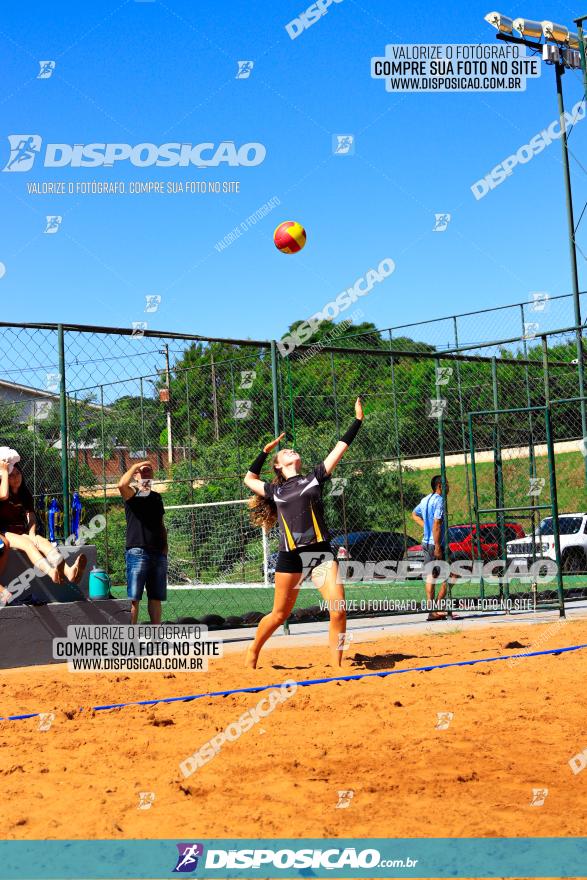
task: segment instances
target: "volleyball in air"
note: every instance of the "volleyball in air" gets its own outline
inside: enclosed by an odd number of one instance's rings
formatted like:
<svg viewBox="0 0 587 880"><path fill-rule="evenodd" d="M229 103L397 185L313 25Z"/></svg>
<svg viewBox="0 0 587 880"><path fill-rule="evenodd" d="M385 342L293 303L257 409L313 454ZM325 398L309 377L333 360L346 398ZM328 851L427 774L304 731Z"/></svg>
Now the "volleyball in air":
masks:
<svg viewBox="0 0 587 880"><path fill-rule="evenodd" d="M292 221L285 221L276 228L273 236L275 245L281 253L290 254L299 252L304 246L306 242L306 231L298 222Z"/></svg>

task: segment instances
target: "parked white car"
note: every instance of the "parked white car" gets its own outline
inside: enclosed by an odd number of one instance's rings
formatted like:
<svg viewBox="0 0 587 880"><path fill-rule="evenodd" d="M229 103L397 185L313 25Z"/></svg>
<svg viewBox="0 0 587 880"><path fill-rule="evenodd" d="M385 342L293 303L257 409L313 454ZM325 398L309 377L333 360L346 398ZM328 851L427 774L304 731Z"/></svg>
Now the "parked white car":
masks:
<svg viewBox="0 0 587 880"><path fill-rule="evenodd" d="M567 513L559 515L560 546L562 570L566 573L575 573L587 571L587 513ZM507 563L524 560L531 566L533 559L545 558L556 561L552 517L546 517L541 522L534 535L506 542Z"/></svg>

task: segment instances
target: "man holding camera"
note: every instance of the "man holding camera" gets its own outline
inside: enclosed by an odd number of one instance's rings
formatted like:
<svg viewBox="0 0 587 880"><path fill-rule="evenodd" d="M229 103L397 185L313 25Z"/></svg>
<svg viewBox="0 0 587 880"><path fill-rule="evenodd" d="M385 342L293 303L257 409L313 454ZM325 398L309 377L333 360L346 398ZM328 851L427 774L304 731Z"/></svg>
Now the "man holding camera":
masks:
<svg viewBox="0 0 587 880"><path fill-rule="evenodd" d="M166 600L167 584L167 532L163 522L164 512L163 502L160 494L152 490L153 470L150 461L143 461L131 466L119 481L118 488L124 502L126 521L126 550L127 594L131 602L131 624L137 624L141 598L146 587L149 617L152 624L159 624L161 620L161 602ZM134 479L137 486L130 486Z"/></svg>

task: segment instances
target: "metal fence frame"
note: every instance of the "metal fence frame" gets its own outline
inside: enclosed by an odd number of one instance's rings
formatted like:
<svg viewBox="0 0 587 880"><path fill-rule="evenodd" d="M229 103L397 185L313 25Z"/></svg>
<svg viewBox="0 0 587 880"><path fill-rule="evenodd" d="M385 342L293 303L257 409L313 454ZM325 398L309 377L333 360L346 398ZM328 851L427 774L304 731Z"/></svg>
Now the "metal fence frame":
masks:
<svg viewBox="0 0 587 880"><path fill-rule="evenodd" d="M460 339L462 323L465 319L495 313L510 315L517 312L522 330L526 332L528 303L518 303L511 306L503 306L410 324L400 325L377 333L387 341L378 348L359 346L362 334L348 334L336 345L319 346L319 356L330 361L336 427L339 428L336 356L382 360L389 367L390 387L390 434L393 438L393 454L390 459L397 467L400 498L403 506L405 456L400 440L398 373L402 362L433 362L436 371L449 362L456 373L456 397L460 438L458 447L447 445L447 430L444 418L439 418L436 441L442 479L446 481L446 456L456 448L464 456L466 491L470 522L474 522L475 508L474 465L471 472L471 449L467 434L467 421L474 410L467 404L463 390L462 370L473 364L482 364L491 371L493 410L481 410L486 413L498 411L500 406L498 372L507 367L520 371L526 406L520 409L527 413L531 440L528 457L530 475L535 469L532 418L539 409L532 401L534 389L530 373L539 366L542 375L544 407L548 409L556 403L584 403L584 399L572 394L551 401L550 385L552 370L570 367L569 362L553 359L549 353L549 340L564 340L583 329L570 325L535 334L508 335L497 339L463 344ZM285 426L290 426L294 445L298 423L295 398L296 359L312 353L316 345L303 345L290 357L280 357L276 340L237 340L203 337L199 335L146 330L141 335L156 342L161 341L167 351L167 388L171 372L177 377L181 371L170 365L168 352L170 340L209 347L215 343L235 347L231 368L250 351L252 357L263 351L271 377L271 403L272 427L276 437ZM128 338L131 334L129 329L88 325L35 323L19 324L0 322L0 333L9 328L14 331L47 331L56 338L56 360L59 372L59 428L61 475L61 494L64 534L70 534L69 510L72 485L71 462L71 412L80 394L89 388L78 387L70 375L72 360L68 358L70 338L95 334L99 337ZM442 321L451 323L453 333L452 346L421 349L417 340L412 348L398 344L398 332L434 325ZM144 381L150 376L140 375L110 382L102 381L91 387L99 389L98 407L102 418L102 442L105 449L104 413L108 406L103 392L118 382L139 381L142 401ZM542 363L528 356L528 338L539 340L542 346ZM211 356L212 386L215 394L215 373L225 366L225 362L215 364ZM191 368L186 368L186 394L189 420L189 384ZM550 298L549 302L572 302L569 295ZM102 478L104 505L106 509L106 479L104 462ZM169 424L172 403L168 401L166 409ZM441 393L438 383L433 392L440 401ZM444 523L448 534L449 520L448 514ZM504 504L496 503L497 515ZM406 535L405 510L402 530ZM188 458L191 479L191 449Z"/></svg>

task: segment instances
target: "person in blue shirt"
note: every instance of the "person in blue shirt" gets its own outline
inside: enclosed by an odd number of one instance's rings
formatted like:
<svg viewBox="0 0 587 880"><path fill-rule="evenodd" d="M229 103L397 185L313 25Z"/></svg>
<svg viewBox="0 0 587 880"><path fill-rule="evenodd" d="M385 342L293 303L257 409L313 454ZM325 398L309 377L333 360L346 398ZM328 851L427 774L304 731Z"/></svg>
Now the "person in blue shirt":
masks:
<svg viewBox="0 0 587 880"><path fill-rule="evenodd" d="M412 513L412 518L423 530L423 539L422 543L425 565L434 561L445 559L444 544L444 524L445 506L442 491L442 480L440 475L435 475L431 481L432 492L423 498ZM435 602L435 585L440 574L440 566L435 566L428 574L426 580L426 597L429 602ZM446 615L439 611L432 609L428 617L429 620L445 620ZM440 586L438 594L438 602L442 601L445 597L447 592L447 582L443 581ZM449 485L446 481L446 492L449 492Z"/></svg>

